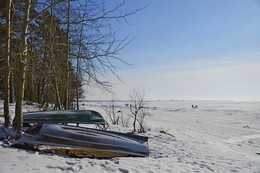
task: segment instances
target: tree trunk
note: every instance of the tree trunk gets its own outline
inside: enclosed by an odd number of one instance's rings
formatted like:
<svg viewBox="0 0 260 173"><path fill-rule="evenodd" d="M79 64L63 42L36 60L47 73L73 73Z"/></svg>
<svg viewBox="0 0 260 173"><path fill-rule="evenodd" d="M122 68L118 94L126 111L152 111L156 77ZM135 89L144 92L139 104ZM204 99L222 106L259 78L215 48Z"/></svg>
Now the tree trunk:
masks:
<svg viewBox="0 0 260 173"><path fill-rule="evenodd" d="M81 56L82 49L84 45L84 40L83 36L84 32L84 22L83 22L80 24L81 26L79 33L80 31L79 41L79 45L77 53L77 57L76 62L77 60L76 73L76 98L77 106L77 110L79 110L79 101L80 93L79 93L81 78L81 68L80 64L81 60L80 56ZM84 16L83 17L84 19Z"/></svg>
<svg viewBox="0 0 260 173"><path fill-rule="evenodd" d="M23 121L22 108L22 102L24 98L24 94L25 84L26 76L25 78L27 64L28 58L28 54L27 35L28 30L29 22L28 24L29 19L29 15L30 11L31 0L27 0L25 6L25 14L23 20L21 37L22 47L23 48L22 53L21 59L19 59L18 68L19 73L18 74L18 79L17 88L16 99L15 114L14 127L16 131L17 129L17 137L20 137L22 134Z"/></svg>
<svg viewBox="0 0 260 173"><path fill-rule="evenodd" d="M80 79L79 81L80 71L80 60L81 50L83 43L83 24L81 25L80 36L80 41L79 48L77 54L77 60L76 75L76 98L77 106L77 110L79 110L79 85Z"/></svg>
<svg viewBox="0 0 260 173"><path fill-rule="evenodd" d="M77 62L76 77L76 98L77 106L77 110L79 110L79 84L78 86L79 80L78 81L79 75L79 60L77 57Z"/></svg>
<svg viewBox="0 0 260 173"><path fill-rule="evenodd" d="M136 131L136 125L137 115L134 115L134 120L133 124L134 132Z"/></svg>
<svg viewBox="0 0 260 173"><path fill-rule="evenodd" d="M10 65L11 47L11 12L12 0L8 0L7 2L6 13L6 65L5 82L4 100L4 111L5 123L5 127L9 128L11 124L10 109L9 111L10 99Z"/></svg>
<svg viewBox="0 0 260 173"><path fill-rule="evenodd" d="M66 65L67 67L67 72L66 87L65 104L65 109L67 110L69 109L69 105L70 99L69 100L70 90L70 66L69 62L70 50L70 40L69 36L70 28L70 0L68 0L68 7L67 11L68 15L67 18L68 16L67 23L67 61L66 59L67 63Z"/></svg>
<svg viewBox="0 0 260 173"><path fill-rule="evenodd" d="M57 77L54 77L55 83L55 89L57 101L57 105L59 110L61 110L61 100L59 91L58 82L56 78Z"/></svg>
<svg viewBox="0 0 260 173"><path fill-rule="evenodd" d="M69 99L70 95L70 69L69 60L67 60L67 72L66 87L66 94L65 98L66 96L65 101L65 110L68 110L70 107L70 97Z"/></svg>
<svg viewBox="0 0 260 173"><path fill-rule="evenodd" d="M14 76L12 72L10 75L10 103L14 103L15 101L15 93L14 90L15 92L14 85L14 77L12 76ZM11 70L10 71L11 73Z"/></svg>

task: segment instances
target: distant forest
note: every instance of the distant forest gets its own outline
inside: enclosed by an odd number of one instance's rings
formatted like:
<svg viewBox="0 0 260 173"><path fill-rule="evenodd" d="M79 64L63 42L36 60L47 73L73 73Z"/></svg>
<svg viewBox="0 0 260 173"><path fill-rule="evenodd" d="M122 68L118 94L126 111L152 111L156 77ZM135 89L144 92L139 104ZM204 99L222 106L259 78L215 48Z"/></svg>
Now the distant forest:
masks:
<svg viewBox="0 0 260 173"><path fill-rule="evenodd" d="M99 0L95 1L89 0L0 0L0 7L0 94L4 99L5 126L10 126L9 105L10 101L15 101L16 105L14 127L21 128L22 120L22 100L43 104L45 102L54 103L57 109L70 109L71 102L78 101L83 95L83 85L93 85L108 90L111 85L105 78L108 73L116 74L115 61L126 63L119 56L119 51L129 44L129 38L117 38L117 32L113 30L112 22L117 21L125 21L126 17L135 13L140 10L128 11L123 10L126 1L105 1Z"/></svg>

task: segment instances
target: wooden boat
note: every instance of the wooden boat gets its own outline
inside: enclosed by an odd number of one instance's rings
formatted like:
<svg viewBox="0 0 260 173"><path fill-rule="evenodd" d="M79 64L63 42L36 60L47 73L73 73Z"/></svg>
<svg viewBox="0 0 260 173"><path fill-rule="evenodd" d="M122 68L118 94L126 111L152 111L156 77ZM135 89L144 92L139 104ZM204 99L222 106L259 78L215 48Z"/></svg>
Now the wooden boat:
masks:
<svg viewBox="0 0 260 173"><path fill-rule="evenodd" d="M149 151L147 143L148 138L140 136L116 132L93 129L80 127L70 126L58 124L39 124L26 131L24 134L19 140L12 145L14 147L34 150L72 156L81 157L104 158L118 157L127 156L135 156L144 157L149 156Z"/></svg>
<svg viewBox="0 0 260 173"><path fill-rule="evenodd" d="M55 111L48 111L34 112L24 113L23 117L24 119L24 123L69 123L88 124L101 124L105 125L105 121L100 113L97 112L92 110L57 110Z"/></svg>

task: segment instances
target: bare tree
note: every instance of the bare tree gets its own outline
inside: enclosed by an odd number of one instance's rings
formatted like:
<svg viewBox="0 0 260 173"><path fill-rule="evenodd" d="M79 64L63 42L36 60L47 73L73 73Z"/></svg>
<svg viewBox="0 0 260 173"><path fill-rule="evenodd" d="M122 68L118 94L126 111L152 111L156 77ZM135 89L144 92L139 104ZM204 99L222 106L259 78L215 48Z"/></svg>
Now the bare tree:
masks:
<svg viewBox="0 0 260 173"><path fill-rule="evenodd" d="M83 45L81 44L79 44L76 55L76 106L78 111L79 109L79 99L80 93L79 82L82 76L81 73L81 68L80 64L81 60L80 58L81 54L81 50ZM83 41L83 23L82 23L79 28L79 43L82 43Z"/></svg>
<svg viewBox="0 0 260 173"><path fill-rule="evenodd" d="M121 112L120 119L120 123L122 126L123 127L129 127L130 121L130 116L129 115L125 116L121 110L120 114Z"/></svg>
<svg viewBox="0 0 260 173"><path fill-rule="evenodd" d="M7 13L6 20L1 11L0 15L1 55L1 65L4 64L5 68L1 67L1 71L5 70L6 74L5 82L6 90L4 93L7 101L10 88L10 71L12 76L12 85L14 89L16 102L14 126L20 136L23 122L22 109L22 101L25 99L41 103L50 101L58 106L59 110L63 108L68 109L70 104L77 95L77 103L81 92L80 88L83 80L88 81L87 85L91 83L102 88L107 90L112 85L107 81L106 76L111 73L118 77L116 73L117 68L115 65L118 61L127 64L118 54L130 42L128 37L118 39L117 32L112 29L114 21L124 21L126 17L136 13L141 9L123 12L124 0L119 1L113 7L103 0L92 1L76 0L39 0L35 1L29 0L16 1L12 0L1 0L0 5L7 3ZM11 22L9 15L10 5L12 1L14 11ZM5 115L8 116L9 103L5 100ZM12 63L8 65L12 56ZM5 42L3 38L7 38ZM10 21L12 25L10 28Z"/></svg>
<svg viewBox="0 0 260 173"><path fill-rule="evenodd" d="M140 115L140 110L141 112L144 108L145 104L144 96L145 96L144 88L143 90L139 89L133 89L132 93L129 95L130 99L130 111L134 119L133 122L133 130L136 131L136 123L138 119L139 113Z"/></svg>
<svg viewBox="0 0 260 173"><path fill-rule="evenodd" d="M102 107L104 109L110 120L113 125L118 125L119 123L119 118L120 118L118 114L119 113L116 109L115 100L114 96L111 101L111 104L107 105L103 104Z"/></svg>
<svg viewBox="0 0 260 173"><path fill-rule="evenodd" d="M68 0L67 3L68 4L67 9L67 37L66 41L67 39L67 53L66 70L66 88L65 92L66 90L65 99L65 109L68 110L69 108L69 100L70 86L70 82L69 82L71 78L70 75L70 62L69 64L70 58L70 15L71 7L70 9L71 3L70 5L70 0Z"/></svg>
<svg viewBox="0 0 260 173"><path fill-rule="evenodd" d="M110 91L111 84L106 79L106 75L109 73L114 75L118 77L116 73L117 67L115 66L115 62L119 62L127 64L119 55L120 51L131 42L127 37L119 39L117 37L117 32L113 30L112 23L116 21L125 21L127 17L134 14L140 10L128 11L123 12L122 9L125 4L125 0L122 0L113 7L108 10L107 2L103 1L91 1L79 2L82 9L72 10L71 15L71 45L72 49L70 52L72 58L73 58L72 62L76 61L81 63L80 67L80 71L85 75L85 79L91 79L93 84L105 90ZM77 27L81 25L81 28ZM78 63L72 63L76 65ZM75 67L78 69L79 66Z"/></svg>
<svg viewBox="0 0 260 173"><path fill-rule="evenodd" d="M147 132L147 130L149 130L147 126L146 125L146 120L147 116L151 116L150 115L149 111L148 113L147 110L143 109L141 111L140 110L137 118L138 126L139 124L138 132L143 133Z"/></svg>
<svg viewBox="0 0 260 173"><path fill-rule="evenodd" d="M6 49L5 69L5 80L4 85L5 83L4 100L4 109L5 123L5 127L9 127L11 124L11 120L9 108L10 98L10 73L11 69L10 65L11 47L11 16L12 0L7 0L6 3L6 46L5 51Z"/></svg>
<svg viewBox="0 0 260 173"><path fill-rule="evenodd" d="M18 62L18 78L16 96L15 116L14 121L14 127L17 131L17 135L19 138L22 134L23 119L22 112L22 102L24 98L25 77L27 65L28 57L28 51L27 38L29 22L29 17L31 4L31 0L26 0L25 3L24 15L22 23L21 39L22 49L21 55Z"/></svg>

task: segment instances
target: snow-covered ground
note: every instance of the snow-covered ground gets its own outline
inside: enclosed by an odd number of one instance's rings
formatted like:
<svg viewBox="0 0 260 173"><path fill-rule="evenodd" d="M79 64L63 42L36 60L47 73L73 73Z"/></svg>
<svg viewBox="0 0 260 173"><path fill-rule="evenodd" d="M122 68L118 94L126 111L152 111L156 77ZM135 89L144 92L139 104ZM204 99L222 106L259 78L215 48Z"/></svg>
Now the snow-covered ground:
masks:
<svg viewBox="0 0 260 173"><path fill-rule="evenodd" d="M54 173L67 172L65 173L84 172L120 172L124 173L133 172L188 172L223 172L260 173L260 102L218 102L208 101L200 102L176 101L168 102L158 101L158 102L148 102L149 111L153 115L147 118L147 126L152 129L145 134L149 139L150 156L146 158L130 158L132 157L105 159L72 158L65 156L61 156L45 153L28 151L12 148L1 143L0 148L0 173L46 173L50 172ZM81 109L90 109L99 111L108 121L108 118L98 102L81 103ZM118 107L125 116L128 110L124 102L117 102ZM131 130L131 125L128 129L120 126L114 126L110 125L110 130L119 131L127 131ZM30 111L37 108L26 106L23 111ZM0 104L0 115L3 114L2 101ZM191 105L198 105L197 109L193 109ZM160 133L163 130L169 134ZM0 122L3 122L3 118L0 118Z"/></svg>

